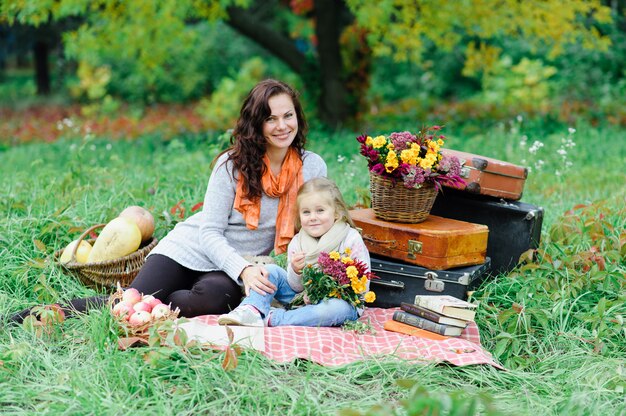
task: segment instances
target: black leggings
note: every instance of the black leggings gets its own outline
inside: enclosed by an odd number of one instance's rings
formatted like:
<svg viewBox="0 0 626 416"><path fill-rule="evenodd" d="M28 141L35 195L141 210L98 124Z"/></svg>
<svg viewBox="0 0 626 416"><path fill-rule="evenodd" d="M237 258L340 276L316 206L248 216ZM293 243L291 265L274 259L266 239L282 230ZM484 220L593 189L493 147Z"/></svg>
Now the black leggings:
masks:
<svg viewBox="0 0 626 416"><path fill-rule="evenodd" d="M205 272L194 271L182 266L166 256L156 254L149 256L130 286L145 294L152 294L164 303L171 304L173 309L177 307L181 310L181 316L188 317L211 314L219 314L226 313L238 306L242 299L242 288L223 271Z"/></svg>
<svg viewBox="0 0 626 416"><path fill-rule="evenodd" d="M241 287L223 271L205 272L195 271L182 266L173 260L163 255L155 254L149 256L130 286L145 294L151 294L166 304L171 304L172 309L179 307L181 317L192 317L202 315L227 313L238 306L243 296ZM95 297L73 299L63 309L67 315L71 315L74 311L84 312L92 308L102 308L107 302L109 296L93 296ZM20 322L30 313L30 308L14 315L10 320Z"/></svg>

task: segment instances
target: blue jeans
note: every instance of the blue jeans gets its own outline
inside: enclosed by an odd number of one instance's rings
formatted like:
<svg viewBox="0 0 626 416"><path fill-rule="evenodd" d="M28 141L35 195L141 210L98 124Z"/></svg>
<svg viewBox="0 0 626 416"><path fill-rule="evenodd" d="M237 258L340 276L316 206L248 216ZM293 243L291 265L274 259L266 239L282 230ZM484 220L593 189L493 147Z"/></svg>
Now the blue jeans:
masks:
<svg viewBox="0 0 626 416"><path fill-rule="evenodd" d="M349 320L357 320L359 316L356 308L346 301L339 299L327 299L315 305L307 305L292 310L276 309L272 310L268 326L304 326L319 327L338 326ZM283 269L275 265L266 265L269 275L269 279L277 288L273 294L262 295L253 290L241 303L251 305L258 309L264 318L270 311L271 300L275 299L282 304L288 304L298 294L288 285L287 272Z"/></svg>

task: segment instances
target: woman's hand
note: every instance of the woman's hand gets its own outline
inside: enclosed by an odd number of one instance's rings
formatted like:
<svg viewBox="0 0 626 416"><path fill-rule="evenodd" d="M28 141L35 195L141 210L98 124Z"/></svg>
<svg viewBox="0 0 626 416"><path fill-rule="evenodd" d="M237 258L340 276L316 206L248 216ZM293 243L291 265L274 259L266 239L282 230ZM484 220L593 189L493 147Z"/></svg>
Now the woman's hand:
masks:
<svg viewBox="0 0 626 416"><path fill-rule="evenodd" d="M248 296L251 289L262 295L270 294L275 292L276 286L268 279L269 273L265 267L261 266L248 266L241 272L240 277L244 284L245 295Z"/></svg>
<svg viewBox="0 0 626 416"><path fill-rule="evenodd" d="M304 269L305 263L305 253L303 252L296 252L298 253L294 253L291 257L291 266L293 271L297 274L301 274L303 267Z"/></svg>

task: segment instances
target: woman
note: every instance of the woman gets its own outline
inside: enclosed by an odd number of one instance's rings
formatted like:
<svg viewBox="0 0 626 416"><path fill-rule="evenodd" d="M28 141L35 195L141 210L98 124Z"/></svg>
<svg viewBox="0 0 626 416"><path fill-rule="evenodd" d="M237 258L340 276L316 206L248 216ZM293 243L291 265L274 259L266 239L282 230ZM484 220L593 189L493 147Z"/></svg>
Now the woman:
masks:
<svg viewBox="0 0 626 416"><path fill-rule="evenodd" d="M244 257L269 254L273 249L277 254L284 252L295 231L293 215L298 189L306 180L326 175L326 164L320 156L304 149L307 124L296 92L285 83L271 79L262 81L253 88L243 103L238 121L231 138L231 147L216 158L205 196L203 210L175 226L150 253L145 263L130 286L145 294L152 294L163 302L179 308L182 316L189 317L207 314L227 313L241 303L242 291L247 295L253 290L261 294L272 293L276 288L268 279L268 272L264 267L253 264ZM83 311L90 307L104 305L106 297L87 298L70 301L73 310ZM13 317L19 322L30 311L24 311Z"/></svg>

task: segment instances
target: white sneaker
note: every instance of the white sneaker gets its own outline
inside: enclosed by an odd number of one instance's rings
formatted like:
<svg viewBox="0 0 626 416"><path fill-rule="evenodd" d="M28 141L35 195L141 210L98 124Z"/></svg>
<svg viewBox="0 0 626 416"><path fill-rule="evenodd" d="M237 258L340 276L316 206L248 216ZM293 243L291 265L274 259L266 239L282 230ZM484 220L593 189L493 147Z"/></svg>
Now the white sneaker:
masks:
<svg viewBox="0 0 626 416"><path fill-rule="evenodd" d="M220 325L246 326L259 327L263 327L264 323L260 313L253 311L250 306L243 305L236 308L229 313L219 316L217 323Z"/></svg>

